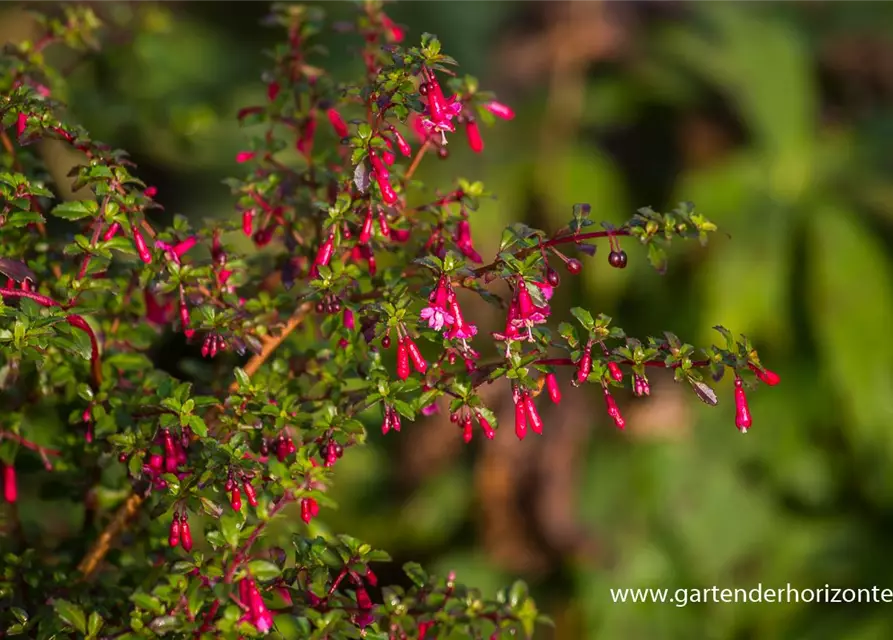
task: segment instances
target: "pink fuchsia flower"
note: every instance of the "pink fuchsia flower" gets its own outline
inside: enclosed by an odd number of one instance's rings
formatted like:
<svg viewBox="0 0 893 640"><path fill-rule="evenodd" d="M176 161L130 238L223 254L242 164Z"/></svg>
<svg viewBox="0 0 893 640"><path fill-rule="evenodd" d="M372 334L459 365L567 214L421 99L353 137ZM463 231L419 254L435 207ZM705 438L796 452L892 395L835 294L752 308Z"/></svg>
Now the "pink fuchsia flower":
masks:
<svg viewBox="0 0 893 640"><path fill-rule="evenodd" d="M240 164L247 162L251 160L256 156L256 152L247 151L243 151L236 154L236 162Z"/></svg>
<svg viewBox="0 0 893 640"><path fill-rule="evenodd" d="M408 119L408 123L419 141L423 143L427 141L430 137L430 135L423 123L423 118L416 113L412 113Z"/></svg>
<svg viewBox="0 0 893 640"><path fill-rule="evenodd" d="M607 387L603 387L604 396L609 416L612 418L617 428L621 430L625 429L625 422L613 397Z"/></svg>
<svg viewBox="0 0 893 640"><path fill-rule="evenodd" d="M446 337L451 340L459 339L464 341L473 337L477 334L477 330L476 326L466 322L463 316L457 298L453 292L449 301L449 310L454 320L453 324Z"/></svg>
<svg viewBox="0 0 893 640"><path fill-rule="evenodd" d="M27 123L28 115L23 112L19 112L17 116L16 129L17 133L17 137L21 137L24 133L27 127Z"/></svg>
<svg viewBox="0 0 893 640"><path fill-rule="evenodd" d="M456 319L449 313L449 302L452 291L450 283L446 278L442 276L436 288L429 297L429 305L422 310L420 315L422 320L428 323L429 328L439 331L445 327L451 327Z"/></svg>
<svg viewBox="0 0 893 640"><path fill-rule="evenodd" d="M486 110L498 117L505 120L511 120L515 117L515 113L511 108L506 105L496 101L490 101L483 105Z"/></svg>
<svg viewBox="0 0 893 640"><path fill-rule="evenodd" d="M186 239L174 245L171 245L162 241L156 241L155 245L157 249L164 251L175 264L180 264L181 257L193 247L194 247L197 242L197 238L195 236L191 236Z"/></svg>
<svg viewBox="0 0 893 640"><path fill-rule="evenodd" d="M144 299L146 307L146 318L149 323L158 326L166 325L172 319L173 313L173 302L167 299L163 304L159 302L153 294L147 288L144 292Z"/></svg>
<svg viewBox="0 0 893 640"><path fill-rule="evenodd" d="M741 378L736 376L734 395L736 411L736 417L735 422L736 426L742 433L746 433L752 424L752 419L749 408L743 385Z"/></svg>
<svg viewBox="0 0 893 640"><path fill-rule="evenodd" d="M455 127L452 122L453 118L459 115L462 110L462 105L454 95L449 101L443 102L437 117L434 116L431 110L430 92L429 95L429 102L428 117L422 119L422 125L429 136L439 133L441 136L441 145L449 144L444 133L448 132L452 133L455 132Z"/></svg>

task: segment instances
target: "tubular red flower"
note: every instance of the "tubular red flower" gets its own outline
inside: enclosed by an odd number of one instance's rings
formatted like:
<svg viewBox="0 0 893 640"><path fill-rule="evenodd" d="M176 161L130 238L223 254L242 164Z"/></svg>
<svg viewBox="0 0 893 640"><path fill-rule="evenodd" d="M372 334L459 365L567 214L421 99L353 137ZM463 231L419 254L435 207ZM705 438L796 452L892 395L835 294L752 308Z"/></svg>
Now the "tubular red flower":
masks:
<svg viewBox="0 0 893 640"><path fill-rule="evenodd" d="M310 272L310 277L316 277L319 273L318 266L326 266L330 263L334 250L334 235L333 233L328 236L326 241L321 245L314 259Z"/></svg>
<svg viewBox="0 0 893 640"><path fill-rule="evenodd" d="M278 95L280 91L280 87L279 83L274 81L267 85L267 96L269 101L274 101Z"/></svg>
<svg viewBox="0 0 893 640"><path fill-rule="evenodd" d="M348 137L349 133L347 125L337 109L333 108L329 108L326 113L329 121L335 132L339 138L343 138Z"/></svg>
<svg viewBox="0 0 893 640"><path fill-rule="evenodd" d="M241 493L239 487L235 486L232 491L230 498L230 503L233 510L237 512L241 511L242 507Z"/></svg>
<svg viewBox="0 0 893 640"><path fill-rule="evenodd" d="M617 428L621 430L625 429L625 421L622 417L616 402L607 387L604 387L603 390L606 404L609 416L612 418Z"/></svg>
<svg viewBox="0 0 893 640"><path fill-rule="evenodd" d="M26 113L20 111L17 116L16 127L17 137L21 137L24 133L27 127L27 121L28 117Z"/></svg>
<svg viewBox="0 0 893 640"><path fill-rule="evenodd" d="M186 515L184 511L181 521L181 546L187 553L191 552L193 545L190 526Z"/></svg>
<svg viewBox="0 0 893 640"><path fill-rule="evenodd" d="M470 414L465 416L462 422L463 436L463 440L466 444L470 443L473 437L473 427L472 418Z"/></svg>
<svg viewBox="0 0 893 640"><path fill-rule="evenodd" d="M419 374L424 374L427 370L427 364L415 342L407 335L404 339L409 356L413 366Z"/></svg>
<svg viewBox="0 0 893 640"><path fill-rule="evenodd" d="M515 401L515 434L519 440L523 440L526 435L527 427L527 416L526 407L524 401L524 394L522 393Z"/></svg>
<svg viewBox="0 0 893 640"><path fill-rule="evenodd" d="M618 363L614 362L608 362L608 368L612 379L618 382L622 381L623 377L623 374Z"/></svg>
<svg viewBox="0 0 893 640"><path fill-rule="evenodd" d="M376 172L376 181L380 189L383 201L390 206L397 202L398 197L389 180L387 173L383 174Z"/></svg>
<svg viewBox="0 0 893 640"><path fill-rule="evenodd" d="M372 206L370 205L367 210L366 216L364 219L360 234L358 240L359 244L366 244L371 239L373 231L374 216Z"/></svg>
<svg viewBox="0 0 893 640"><path fill-rule="evenodd" d="M17 480L15 467L12 465L3 465L3 476L4 498L6 502L13 504L17 502L18 496Z"/></svg>
<svg viewBox="0 0 893 640"><path fill-rule="evenodd" d="M390 237L390 229L385 212L383 210L379 210L378 215L379 228L380 232L383 237Z"/></svg>
<svg viewBox="0 0 893 640"><path fill-rule="evenodd" d="M559 404L561 400L561 391L556 377L554 373L547 373L545 382L549 397L554 404Z"/></svg>
<svg viewBox="0 0 893 640"><path fill-rule="evenodd" d="M398 344L397 351L397 375L402 380L406 380L410 374L410 359L409 352L405 340L401 340Z"/></svg>
<svg viewBox="0 0 893 640"><path fill-rule="evenodd" d="M736 426L742 433L746 433L752 424L752 419L747 400L743 386L743 382L740 377L736 377L734 394L736 411L736 417L735 422Z"/></svg>
<svg viewBox="0 0 893 640"><path fill-rule="evenodd" d="M477 413L476 416L479 423L481 427L484 432L486 438L492 440L495 436L495 431L487 420L479 413Z"/></svg>
<svg viewBox="0 0 893 640"><path fill-rule="evenodd" d="M144 238L139 230L136 226L132 226L132 231L134 243L140 258L144 263L148 264L152 262L152 256L151 252L147 246Z"/></svg>
<svg viewBox="0 0 893 640"><path fill-rule="evenodd" d="M253 507L258 507L258 502L255 489L248 479L243 482L243 489L246 495L249 505Z"/></svg>
<svg viewBox="0 0 893 640"><path fill-rule="evenodd" d="M251 151L242 151L236 154L236 162L240 164L245 163L253 159L256 155L256 153Z"/></svg>
<svg viewBox="0 0 893 640"><path fill-rule="evenodd" d="M774 386L780 383L780 376L776 373L767 369L761 369L753 364L748 364L749 368L754 372L760 381L769 386Z"/></svg>
<svg viewBox="0 0 893 640"><path fill-rule="evenodd" d="M537 410L533 398L528 394L524 394L523 399L526 412L530 426L535 434L542 435L543 422Z"/></svg>
<svg viewBox="0 0 893 640"><path fill-rule="evenodd" d="M252 208L252 210L247 210L242 213L242 229L245 236L251 237L253 230L253 221L255 212Z"/></svg>
<svg viewBox="0 0 893 640"><path fill-rule="evenodd" d="M402 134L398 131L395 128L392 132L394 136L399 151L403 156L408 157L412 154L412 150L410 146Z"/></svg>
<svg viewBox="0 0 893 640"><path fill-rule="evenodd" d="M121 227L121 225L117 222L113 222L109 227L103 235L102 239L106 242L110 241L117 234Z"/></svg>
<svg viewBox="0 0 893 640"><path fill-rule="evenodd" d="M483 105L489 112L498 117L509 121L515 117L514 111L506 105L496 101L490 101Z"/></svg>
<svg viewBox="0 0 893 640"><path fill-rule="evenodd" d="M484 145L479 127L476 121L472 120L467 120L466 125L466 133L469 146L474 153L480 153L484 150Z"/></svg>
<svg viewBox="0 0 893 640"><path fill-rule="evenodd" d="M588 344L577 365L577 369L574 383L578 386L586 382L591 372L592 366L591 345Z"/></svg>
<svg viewBox="0 0 893 640"><path fill-rule="evenodd" d="M170 547L174 548L180 545L181 539L180 537L181 533L181 525L180 523L179 514L175 512L173 516L173 519L169 529L169 535L168 542Z"/></svg>

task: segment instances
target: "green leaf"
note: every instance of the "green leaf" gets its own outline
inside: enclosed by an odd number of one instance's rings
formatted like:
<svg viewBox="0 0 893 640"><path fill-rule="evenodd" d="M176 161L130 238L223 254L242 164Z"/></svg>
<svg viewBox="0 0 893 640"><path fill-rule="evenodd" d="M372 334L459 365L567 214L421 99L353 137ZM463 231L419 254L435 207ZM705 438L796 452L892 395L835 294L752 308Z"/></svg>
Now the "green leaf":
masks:
<svg viewBox="0 0 893 640"><path fill-rule="evenodd" d="M417 586L421 587L428 583L428 575L420 565L414 562L408 562L403 565L403 569L406 574Z"/></svg>
<svg viewBox="0 0 893 640"><path fill-rule="evenodd" d="M250 385L250 378L246 372L240 367L236 367L234 370L234 374L238 383L241 388L248 388Z"/></svg>
<svg viewBox="0 0 893 640"><path fill-rule="evenodd" d="M257 579L263 581L271 580L279 576L282 570L275 564L266 560L254 560L248 563L248 568L251 574Z"/></svg>
<svg viewBox="0 0 893 640"><path fill-rule="evenodd" d="M53 208L50 213L54 216L68 220L77 220L89 217L94 217L98 215L99 205L96 201L86 200L76 201L65 202Z"/></svg>
<svg viewBox="0 0 893 640"><path fill-rule="evenodd" d="M88 623L88 632L91 637L97 636L102 627L104 623L103 619L98 613L94 611L90 615Z"/></svg>
<svg viewBox="0 0 893 640"><path fill-rule="evenodd" d="M570 311L572 315L576 318L587 331L592 331L595 325L594 319L589 311L578 307L573 307Z"/></svg>
<svg viewBox="0 0 893 640"><path fill-rule="evenodd" d="M667 270L667 255L665 250L654 242L650 242L648 248L648 258L651 264L659 274L664 275Z"/></svg>
<svg viewBox="0 0 893 640"><path fill-rule="evenodd" d="M53 601L53 607L57 616L67 624L83 634L87 632L86 617L82 608L66 600L60 600Z"/></svg>

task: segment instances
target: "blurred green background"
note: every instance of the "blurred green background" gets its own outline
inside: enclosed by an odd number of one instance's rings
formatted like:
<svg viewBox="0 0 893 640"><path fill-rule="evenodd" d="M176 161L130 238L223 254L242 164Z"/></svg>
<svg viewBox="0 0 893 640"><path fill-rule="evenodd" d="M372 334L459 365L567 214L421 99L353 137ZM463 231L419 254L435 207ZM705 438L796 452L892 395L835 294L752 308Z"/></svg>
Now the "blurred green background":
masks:
<svg viewBox="0 0 893 640"><path fill-rule="evenodd" d="M590 202L594 217L620 224L642 205L665 210L686 199L721 227L708 248L676 246L665 278L651 270L643 252L628 241L629 269L610 269L603 248L576 279L564 273L555 306L579 305L610 315L633 336L655 335L666 329L701 347L713 343L716 323L749 336L783 384L751 393L754 427L745 438L735 431L730 380L719 385L720 405L711 410L657 371L650 400L620 396L628 432L616 434L599 394L566 387L560 407L544 407L546 435L519 443L507 431L491 442L466 447L444 415L421 421L398 437L371 436L371 446L345 456L334 487L340 510L322 514L331 528L360 536L404 561L416 560L492 592L519 576L528 580L542 609L554 617L557 629L541 631L544 638L893 638L893 607L888 604L613 604L609 588L783 587L893 587L893 372L891 254L893 239L893 4L860 2L401 2L388 9L415 42L424 30L438 34L446 52L518 111L516 120L484 130L485 154L471 155L460 132L453 137L448 160L426 159L418 176L443 188L457 175L481 180L499 196L472 217L480 252L490 258L500 227L519 219L552 231L568 220L572 203ZM264 100L263 53L281 34L261 26L265 2L94 3L98 12L119 26L100 56L84 61L70 73L70 113L98 138L130 151L147 183L157 185L165 210L197 217L233 215L232 200L220 180L241 173L232 159L248 139L234 119L238 108ZM346 77L360 63L348 39L327 36L335 73ZM27 26L9 9L0 18L3 38L21 36ZM488 389L488 401L506 419L509 393L505 387ZM500 323L484 307L470 313L488 331ZM333 18L348 16L351 4L323 3ZM398 580L398 570L381 569L382 580Z"/></svg>

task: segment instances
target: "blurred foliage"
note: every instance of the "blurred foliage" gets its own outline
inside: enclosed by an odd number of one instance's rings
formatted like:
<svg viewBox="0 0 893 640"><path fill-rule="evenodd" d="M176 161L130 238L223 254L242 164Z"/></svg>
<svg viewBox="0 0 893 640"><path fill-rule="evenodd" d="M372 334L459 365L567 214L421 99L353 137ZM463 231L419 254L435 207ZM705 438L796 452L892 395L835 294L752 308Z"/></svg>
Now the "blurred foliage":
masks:
<svg viewBox="0 0 893 640"><path fill-rule="evenodd" d="M893 635L893 612L883 605L737 604L644 605L611 603L609 588L686 587L891 587L893 512L893 343L885 334L893 324L893 159L893 3L591 3L593 19L619 33L616 45L582 58L582 72L566 76L583 97L574 117L550 105L563 84L551 82L558 66L524 72L519 49L540 47L534 58L551 59L575 41L550 38L565 2L402 2L390 11L415 39L423 31L435 32L468 72L509 99L519 115L511 125L485 131L488 153L474 158L457 135L448 161L423 167L421 177L435 183L452 163L484 182L499 198L483 206L472 222L485 256L493 254L501 225L525 218L552 230L565 219L572 202L591 202L594 216L618 223L642 205L662 210L688 199L729 234L704 249L687 245L674 250L666 278L655 275L642 252L630 247L630 269L608 269L604 250L585 262L583 278L565 277L556 304L588 306L618 318L632 334L667 329L711 342L716 323L747 334L784 382L774 393L753 393L754 430L744 439L734 430L731 408L708 411L687 397L683 413L661 410L676 400L672 384L660 386L649 401L658 413L650 430L630 415L627 438L617 436L597 397L585 413L554 414L585 435L574 511L599 551L590 557L555 551L547 571L528 577L540 606L557 620L556 638L878 638ZM221 185L245 139L234 118L237 108L263 99L257 76L268 31L258 25L266 3L196 3L97 3L121 27L115 44L73 69L68 100L75 118L99 138L129 150L168 211L200 216L230 215L230 195ZM475 471L487 444L458 449L446 465L407 483L400 470L415 453L396 439L374 440L370 447L347 454L333 496L342 508L324 516L328 527L356 531L400 561L413 558L490 592L513 577L483 546ZM336 68L361 64L335 36L328 45ZM549 436L516 444L526 465ZM3 33L22 21L12 9L4 8ZM351 10L347 3L325 3L333 15ZM568 117L572 131L552 135Z"/></svg>

